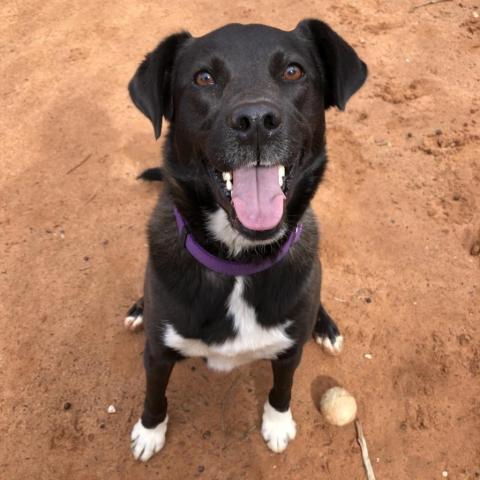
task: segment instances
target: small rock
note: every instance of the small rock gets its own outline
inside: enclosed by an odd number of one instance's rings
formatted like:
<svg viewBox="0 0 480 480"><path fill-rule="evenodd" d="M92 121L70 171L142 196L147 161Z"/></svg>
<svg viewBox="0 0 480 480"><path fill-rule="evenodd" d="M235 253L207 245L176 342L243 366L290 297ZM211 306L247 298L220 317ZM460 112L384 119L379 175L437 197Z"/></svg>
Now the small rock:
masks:
<svg viewBox="0 0 480 480"><path fill-rule="evenodd" d="M117 412L116 407L112 404L113 405L109 405L107 411L109 414L113 414Z"/></svg>
<svg viewBox="0 0 480 480"><path fill-rule="evenodd" d="M442 477L447 478L448 476L448 471L446 470L445 469L442 473Z"/></svg>
<svg viewBox="0 0 480 480"><path fill-rule="evenodd" d="M88 262L90 259L90 257L88 256L84 256L83 260L86 262Z"/></svg>
<svg viewBox="0 0 480 480"><path fill-rule="evenodd" d="M203 473L205 471L205 467L203 465L199 465L197 468L197 470L199 473Z"/></svg>
<svg viewBox="0 0 480 480"><path fill-rule="evenodd" d="M69 402L65 402L63 406L64 411L65 410L69 410L71 408L72 404Z"/></svg>
<svg viewBox="0 0 480 480"><path fill-rule="evenodd" d="M468 345L470 343L471 337L470 335L466 334L460 334L457 338L458 343L462 346Z"/></svg>
<svg viewBox="0 0 480 480"><path fill-rule="evenodd" d="M461 197L460 193L456 192L455 192L452 197L454 201L458 201L462 198Z"/></svg>
<svg viewBox="0 0 480 480"><path fill-rule="evenodd" d="M370 304L372 301L373 300L369 297L366 297L365 300L366 303Z"/></svg>
<svg viewBox="0 0 480 480"><path fill-rule="evenodd" d="M470 253L472 256L476 256L480 255L480 241L475 241L477 242L474 242L471 248Z"/></svg>
<svg viewBox="0 0 480 480"><path fill-rule="evenodd" d="M211 437L211 433L208 429L207 431L203 432L202 437L204 439L209 439Z"/></svg>
<svg viewBox="0 0 480 480"><path fill-rule="evenodd" d="M373 358L372 354L368 353L366 353L364 354L364 358L365 358L369 360L371 360Z"/></svg>

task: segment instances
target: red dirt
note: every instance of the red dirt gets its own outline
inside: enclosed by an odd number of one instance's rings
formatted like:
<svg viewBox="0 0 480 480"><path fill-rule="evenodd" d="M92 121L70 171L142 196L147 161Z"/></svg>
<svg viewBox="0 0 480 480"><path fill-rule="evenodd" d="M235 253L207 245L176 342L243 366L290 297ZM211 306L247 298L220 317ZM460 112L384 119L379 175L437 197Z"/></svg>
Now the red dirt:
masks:
<svg viewBox="0 0 480 480"><path fill-rule="evenodd" d="M417 1L241 1L223 5L204 1L150 2L33 2L5 1L1 8L0 47L2 62L1 102L2 174L0 185L2 265L0 269L1 306L0 479L139 479L143 478L272 479L365 479L353 426L338 428L327 425L317 409L320 394L333 380L349 389L359 401L359 412L378 479L440 479L445 469L453 480L480 478L480 256L476 255L475 242L480 242L479 80L480 10L473 0L443 2L408 12ZM140 295L145 261L145 225L156 196L156 187L139 184L134 175L157 162L160 153L149 124L128 100L126 85L141 58L162 36L185 27L198 36L226 22L262 22L289 29L306 16L326 19L357 48L370 67L370 80L343 113L328 112L329 171L314 203L323 231L324 302L346 334L346 349L339 358L330 358L309 342L294 387L292 408L299 427L297 438L283 455L272 454L259 435L260 410L271 381L267 362L245 367L223 376L207 370L202 361L187 360L176 368L169 388L170 424L166 448L146 465L134 461L129 450L129 433L142 408L144 384L141 356L144 336L128 334L121 326L125 310ZM116 404L117 414L107 414L109 404Z"/></svg>

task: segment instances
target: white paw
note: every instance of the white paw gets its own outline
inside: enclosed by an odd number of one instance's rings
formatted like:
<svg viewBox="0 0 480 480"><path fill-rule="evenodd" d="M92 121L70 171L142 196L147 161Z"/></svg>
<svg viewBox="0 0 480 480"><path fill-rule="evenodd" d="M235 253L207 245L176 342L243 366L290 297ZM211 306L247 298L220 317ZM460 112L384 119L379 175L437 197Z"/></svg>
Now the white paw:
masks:
<svg viewBox="0 0 480 480"><path fill-rule="evenodd" d="M279 453L285 450L290 440L294 439L296 435L296 425L292 417L291 410L284 412L279 412L270 405L268 399L264 406L264 411L262 421L262 435L268 446L274 452Z"/></svg>
<svg viewBox="0 0 480 480"><path fill-rule="evenodd" d="M337 355L340 354L343 348L344 341L343 336L340 335L336 337L335 343L332 344L331 339L327 336L320 336L316 335L315 338L316 343L322 346L324 350L333 355Z"/></svg>
<svg viewBox="0 0 480 480"><path fill-rule="evenodd" d="M139 330L143 325L143 317L140 313L140 315L134 316L127 316L124 321L124 325L127 330L134 331Z"/></svg>
<svg viewBox="0 0 480 480"><path fill-rule="evenodd" d="M164 421L155 427L156 428L149 429L143 426L140 418L133 428L131 436L131 447L133 455L136 460L140 460L144 462L148 461L153 455L162 449L165 443L166 429L167 431L168 415Z"/></svg>

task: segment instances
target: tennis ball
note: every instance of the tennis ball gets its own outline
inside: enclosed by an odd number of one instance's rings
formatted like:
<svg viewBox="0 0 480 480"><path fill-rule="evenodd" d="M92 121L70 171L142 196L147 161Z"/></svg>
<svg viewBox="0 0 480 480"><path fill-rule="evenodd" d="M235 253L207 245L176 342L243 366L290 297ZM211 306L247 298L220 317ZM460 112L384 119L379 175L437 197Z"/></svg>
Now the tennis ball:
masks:
<svg viewBox="0 0 480 480"><path fill-rule="evenodd" d="M333 387L326 391L322 397L320 403L321 412L329 423L339 426L343 426L355 420L357 412L357 405L354 397L346 390L340 387Z"/></svg>

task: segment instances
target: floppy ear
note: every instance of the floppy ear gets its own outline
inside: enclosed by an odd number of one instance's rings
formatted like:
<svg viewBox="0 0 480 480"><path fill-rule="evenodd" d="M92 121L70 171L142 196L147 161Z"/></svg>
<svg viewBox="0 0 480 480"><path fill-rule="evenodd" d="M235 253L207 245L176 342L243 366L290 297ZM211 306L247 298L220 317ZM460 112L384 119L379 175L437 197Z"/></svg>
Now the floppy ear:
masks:
<svg viewBox="0 0 480 480"><path fill-rule="evenodd" d="M367 77L367 66L357 55L353 48L325 23L321 21L313 19L306 19L299 23L295 30L300 31L303 36L312 42L315 50L323 65L325 73L325 109L335 105L341 110L344 110L346 104L349 99L363 84Z"/></svg>
<svg viewBox="0 0 480 480"><path fill-rule="evenodd" d="M150 119L153 125L156 139L160 136L163 116L169 120L173 117L173 110L171 86L172 71L176 54L179 48L191 35L187 32L184 32L172 35L163 40L154 50L147 55L145 59L140 65L130 82L128 87L131 99L138 109L146 116Z"/></svg>

